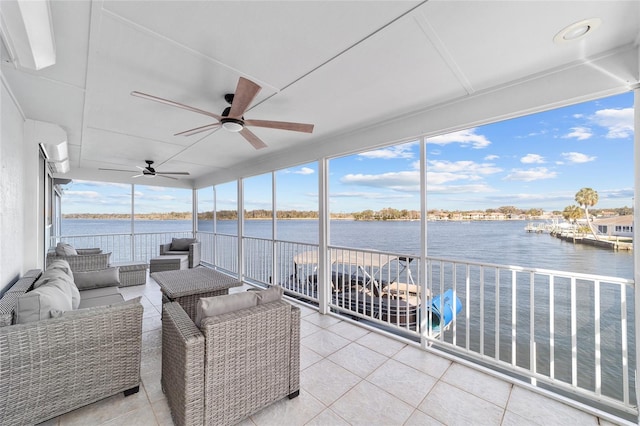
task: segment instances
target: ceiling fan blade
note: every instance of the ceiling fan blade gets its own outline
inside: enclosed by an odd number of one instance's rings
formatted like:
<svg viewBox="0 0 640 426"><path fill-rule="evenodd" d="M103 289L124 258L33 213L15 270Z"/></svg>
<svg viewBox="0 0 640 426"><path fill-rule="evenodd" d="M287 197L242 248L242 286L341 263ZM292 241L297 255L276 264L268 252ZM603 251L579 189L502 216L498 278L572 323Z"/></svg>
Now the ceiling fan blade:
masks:
<svg viewBox="0 0 640 426"><path fill-rule="evenodd" d="M266 148L267 146L264 142L253 133L245 127L239 132L255 149L259 149Z"/></svg>
<svg viewBox="0 0 640 426"><path fill-rule="evenodd" d="M190 175L190 173L188 172L167 172L164 171L160 172L156 172L156 174L169 175Z"/></svg>
<svg viewBox="0 0 640 426"><path fill-rule="evenodd" d="M98 170L109 171L117 171L124 172L135 173L136 171L120 169L103 168L99 168Z"/></svg>
<svg viewBox="0 0 640 426"><path fill-rule="evenodd" d="M287 122L264 120L255 120L244 120L245 125L252 126L267 128L279 129L286 130L309 133L312 133L314 126L313 124Z"/></svg>
<svg viewBox="0 0 640 426"><path fill-rule="evenodd" d="M216 129L220 127L220 123L214 123L212 124L211 124L195 128L178 133L174 134L174 136L180 136L178 135L186 136L190 136L199 133L207 131Z"/></svg>
<svg viewBox="0 0 640 426"><path fill-rule="evenodd" d="M237 86L229 114L229 117L240 119L261 89L261 86L245 78L240 77Z"/></svg>
<svg viewBox="0 0 640 426"><path fill-rule="evenodd" d="M155 176L157 176L170 179L177 180L178 180L177 178L169 176L163 175L165 174L156 173Z"/></svg>
<svg viewBox="0 0 640 426"><path fill-rule="evenodd" d="M208 116L220 120L222 116L216 114L183 104L173 101L151 95L136 91L132 91L131 95L145 99L150 100L167 105L176 107Z"/></svg>
<svg viewBox="0 0 640 426"><path fill-rule="evenodd" d="M142 174L133 175L132 178L135 178L144 176L144 174L140 173Z"/></svg>

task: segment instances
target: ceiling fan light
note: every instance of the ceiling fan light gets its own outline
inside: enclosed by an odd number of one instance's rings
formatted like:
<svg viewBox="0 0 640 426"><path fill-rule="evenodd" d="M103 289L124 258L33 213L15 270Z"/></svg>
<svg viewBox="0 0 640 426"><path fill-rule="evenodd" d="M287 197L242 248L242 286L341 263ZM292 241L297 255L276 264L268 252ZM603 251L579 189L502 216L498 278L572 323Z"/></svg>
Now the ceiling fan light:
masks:
<svg viewBox="0 0 640 426"><path fill-rule="evenodd" d="M232 132L239 132L243 129L243 125L242 121L233 119L227 119L222 121L222 127L226 130Z"/></svg>

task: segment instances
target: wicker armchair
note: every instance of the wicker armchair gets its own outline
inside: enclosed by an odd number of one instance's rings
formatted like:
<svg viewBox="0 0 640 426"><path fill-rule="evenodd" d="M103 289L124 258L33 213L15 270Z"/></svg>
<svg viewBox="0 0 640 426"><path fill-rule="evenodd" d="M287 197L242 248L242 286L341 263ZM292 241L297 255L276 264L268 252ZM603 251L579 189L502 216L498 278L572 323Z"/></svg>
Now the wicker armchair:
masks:
<svg viewBox="0 0 640 426"><path fill-rule="evenodd" d="M199 266L201 261L201 243L197 241L192 242L188 245L188 249L184 250L175 250L172 246L173 241L172 242L160 245L160 255L188 255L188 268L193 268ZM173 240L181 240L173 238Z"/></svg>
<svg viewBox="0 0 640 426"><path fill-rule="evenodd" d="M300 309L284 301L279 300L246 309L206 318L199 329L177 302L163 304L162 331L162 386L176 425L227 425L236 423L276 401L286 397L293 398L299 394L300 352Z"/></svg>
<svg viewBox="0 0 640 426"><path fill-rule="evenodd" d="M63 259L68 262L73 272L84 272L108 268L110 260L111 253L93 253L94 249L77 249L78 255L59 255L54 251L49 251L47 254L47 266L52 261L58 259ZM86 253L92 253L90 254L84 254Z"/></svg>

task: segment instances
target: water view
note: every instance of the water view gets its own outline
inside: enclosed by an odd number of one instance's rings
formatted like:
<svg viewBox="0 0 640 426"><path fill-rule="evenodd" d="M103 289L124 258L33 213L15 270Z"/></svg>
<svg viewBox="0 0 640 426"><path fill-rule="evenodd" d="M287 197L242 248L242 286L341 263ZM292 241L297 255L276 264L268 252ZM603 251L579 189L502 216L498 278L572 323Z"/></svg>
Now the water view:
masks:
<svg viewBox="0 0 640 426"><path fill-rule="evenodd" d="M547 234L528 233L524 231L525 221L439 222L427 223L427 255L433 257L516 266L550 269L633 279L633 253L626 251L620 252L562 241ZM373 222L333 220L330 226L331 245L364 249L369 249L414 255L420 253L420 223L416 221ZM89 235L93 234L130 233L132 223L127 220L62 219L62 235ZM278 239L314 244L318 243L317 222L306 220L288 220L277 222ZM169 221L135 220L135 233L159 232L187 232L191 230L191 222L184 220ZM258 238L272 238L272 223L267 220L250 220L245 222L245 235ZM218 233L235 235L238 231L236 221L218 221L217 228ZM213 222L200 222L199 231L213 232Z"/></svg>

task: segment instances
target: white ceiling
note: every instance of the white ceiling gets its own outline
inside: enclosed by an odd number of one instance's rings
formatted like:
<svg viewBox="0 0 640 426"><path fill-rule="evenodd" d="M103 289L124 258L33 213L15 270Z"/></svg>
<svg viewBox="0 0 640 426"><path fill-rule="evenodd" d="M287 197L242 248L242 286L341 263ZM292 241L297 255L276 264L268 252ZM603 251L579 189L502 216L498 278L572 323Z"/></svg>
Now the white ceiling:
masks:
<svg viewBox="0 0 640 426"><path fill-rule="evenodd" d="M72 170L64 177L129 182L131 173L97 171L98 167L136 170L147 159L155 160L157 171L189 171L191 176L179 180L155 179L153 183L170 186L197 187L376 146L423 134L431 135L635 88L639 81L640 1L302 1L262 2L230 1L51 1L51 12L57 52L57 64L39 71L27 70L3 57L2 75L27 118L59 124L67 131ZM214 122L205 116L131 96L134 89L220 114L227 105L222 96L234 91L240 75L263 86L245 118L315 123L313 134L258 128L251 130L268 144L267 149L255 150L240 135L221 130L186 137L172 134ZM583 39L570 43L554 44L553 37L565 26L594 16L602 20L601 26Z"/></svg>

